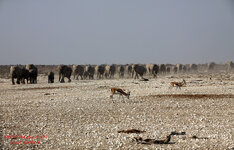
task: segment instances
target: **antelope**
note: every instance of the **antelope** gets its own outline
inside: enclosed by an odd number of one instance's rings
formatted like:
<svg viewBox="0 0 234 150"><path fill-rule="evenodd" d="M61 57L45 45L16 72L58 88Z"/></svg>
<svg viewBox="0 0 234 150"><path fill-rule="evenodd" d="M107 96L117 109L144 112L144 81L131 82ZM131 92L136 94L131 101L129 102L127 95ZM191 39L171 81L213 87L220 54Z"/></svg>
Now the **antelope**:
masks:
<svg viewBox="0 0 234 150"><path fill-rule="evenodd" d="M170 82L170 88L177 86L175 87L181 89L181 87L184 85L186 85L186 80L185 82L184 78L182 82Z"/></svg>
<svg viewBox="0 0 234 150"><path fill-rule="evenodd" d="M111 88L111 93L110 98L114 99L113 98L114 93L115 94L119 94L119 98L121 95L123 99L123 95L127 97L129 100L130 92L127 92L127 93L122 90L123 89L117 88Z"/></svg>

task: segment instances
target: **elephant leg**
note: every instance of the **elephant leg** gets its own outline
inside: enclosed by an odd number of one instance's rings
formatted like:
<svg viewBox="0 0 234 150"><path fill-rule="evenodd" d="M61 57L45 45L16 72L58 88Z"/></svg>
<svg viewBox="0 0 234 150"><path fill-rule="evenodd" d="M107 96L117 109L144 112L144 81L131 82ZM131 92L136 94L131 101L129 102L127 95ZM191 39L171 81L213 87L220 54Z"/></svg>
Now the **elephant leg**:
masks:
<svg viewBox="0 0 234 150"><path fill-rule="evenodd" d="M62 75L60 83L64 83L65 82L64 79L64 75Z"/></svg>
<svg viewBox="0 0 234 150"><path fill-rule="evenodd" d="M20 84L20 78L17 78L17 82L16 80L17 84Z"/></svg>
<svg viewBox="0 0 234 150"><path fill-rule="evenodd" d="M144 75L140 75L141 78L144 79L143 76Z"/></svg>
<svg viewBox="0 0 234 150"><path fill-rule="evenodd" d="M12 85L15 85L14 78L12 76Z"/></svg>
<svg viewBox="0 0 234 150"><path fill-rule="evenodd" d="M61 74L59 74L59 81L60 83L61 75Z"/></svg>
<svg viewBox="0 0 234 150"><path fill-rule="evenodd" d="M138 74L136 72L135 77L134 79L138 79Z"/></svg>
<svg viewBox="0 0 234 150"><path fill-rule="evenodd" d="M34 78L30 77L30 84L33 84L33 79Z"/></svg>
<svg viewBox="0 0 234 150"><path fill-rule="evenodd" d="M21 81L22 84L25 84L25 78L22 78Z"/></svg>

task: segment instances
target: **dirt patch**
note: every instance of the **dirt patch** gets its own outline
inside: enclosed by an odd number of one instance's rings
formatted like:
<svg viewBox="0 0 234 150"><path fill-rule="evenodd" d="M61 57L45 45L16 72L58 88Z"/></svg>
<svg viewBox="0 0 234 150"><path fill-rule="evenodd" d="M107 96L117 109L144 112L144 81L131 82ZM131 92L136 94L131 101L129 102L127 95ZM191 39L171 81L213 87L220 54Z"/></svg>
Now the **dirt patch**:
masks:
<svg viewBox="0 0 234 150"><path fill-rule="evenodd" d="M152 97L155 98L183 98L196 99L211 98L234 98L234 95L232 94L161 94L159 95L155 95L143 96L143 98L148 98Z"/></svg>

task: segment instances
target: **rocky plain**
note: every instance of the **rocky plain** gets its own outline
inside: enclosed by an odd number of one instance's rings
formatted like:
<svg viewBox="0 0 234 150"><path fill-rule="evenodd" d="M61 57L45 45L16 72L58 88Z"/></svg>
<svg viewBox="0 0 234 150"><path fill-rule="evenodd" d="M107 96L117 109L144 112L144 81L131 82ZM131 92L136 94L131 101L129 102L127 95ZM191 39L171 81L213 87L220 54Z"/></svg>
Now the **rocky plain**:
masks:
<svg viewBox="0 0 234 150"><path fill-rule="evenodd" d="M234 73L219 72L219 73L174 74L166 75L160 75L156 78L149 77L149 81L142 81L138 79L127 78L119 79L116 75L115 79L89 80L73 80L69 84L65 78L65 83L58 83L58 76L55 76L55 83L51 84L47 84L47 76L39 73L38 84L29 84L11 85L11 79L4 78L0 78L0 132L1 138L0 143L1 149L7 150L20 149L79 149L172 149L234 149ZM182 135L172 135L169 143L163 144L146 144L138 143L134 138L141 137L144 139L154 139L158 140L163 139L172 132L185 133ZM110 88L117 87L130 92L130 99L124 98L114 95L113 99L110 99ZM183 78L187 84L179 89L175 87L170 89L170 82L175 81L181 82ZM119 133L118 131L132 129L146 131L142 133Z"/></svg>

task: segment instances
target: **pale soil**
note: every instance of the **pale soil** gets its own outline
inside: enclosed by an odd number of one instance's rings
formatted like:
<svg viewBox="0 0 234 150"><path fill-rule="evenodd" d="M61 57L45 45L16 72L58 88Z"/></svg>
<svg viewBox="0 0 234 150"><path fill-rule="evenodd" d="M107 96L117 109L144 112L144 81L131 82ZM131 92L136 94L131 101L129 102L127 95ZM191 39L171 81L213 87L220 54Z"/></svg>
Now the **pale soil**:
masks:
<svg viewBox="0 0 234 150"><path fill-rule="evenodd" d="M176 75L160 76L156 79L151 79L147 82L131 79L95 80L74 80L70 83L58 83L56 78L56 83L48 85L46 76L39 76L38 84L12 85L9 79L0 79L0 89L1 137L2 149L99 149L204 149L230 149L234 147L234 74L214 74L211 81L208 78L209 76L205 74L193 75ZM182 135L172 136L171 144L162 144L144 145L136 143L133 138L139 136L143 138L163 139L173 131L182 132L186 132L186 135ZM27 141L27 139L7 139L3 137L6 135L12 135L39 136L46 135L48 138L36 139L42 144L10 144L11 141ZM110 98L110 87L119 87L131 92L130 99L124 99L124 102L118 95L114 95L114 103ZM168 89L170 81L182 81L182 77L187 81L187 85L180 90L175 88ZM145 130L145 133L135 134L118 133L119 130L126 130L133 129ZM190 138L194 135L202 139L196 139Z"/></svg>

